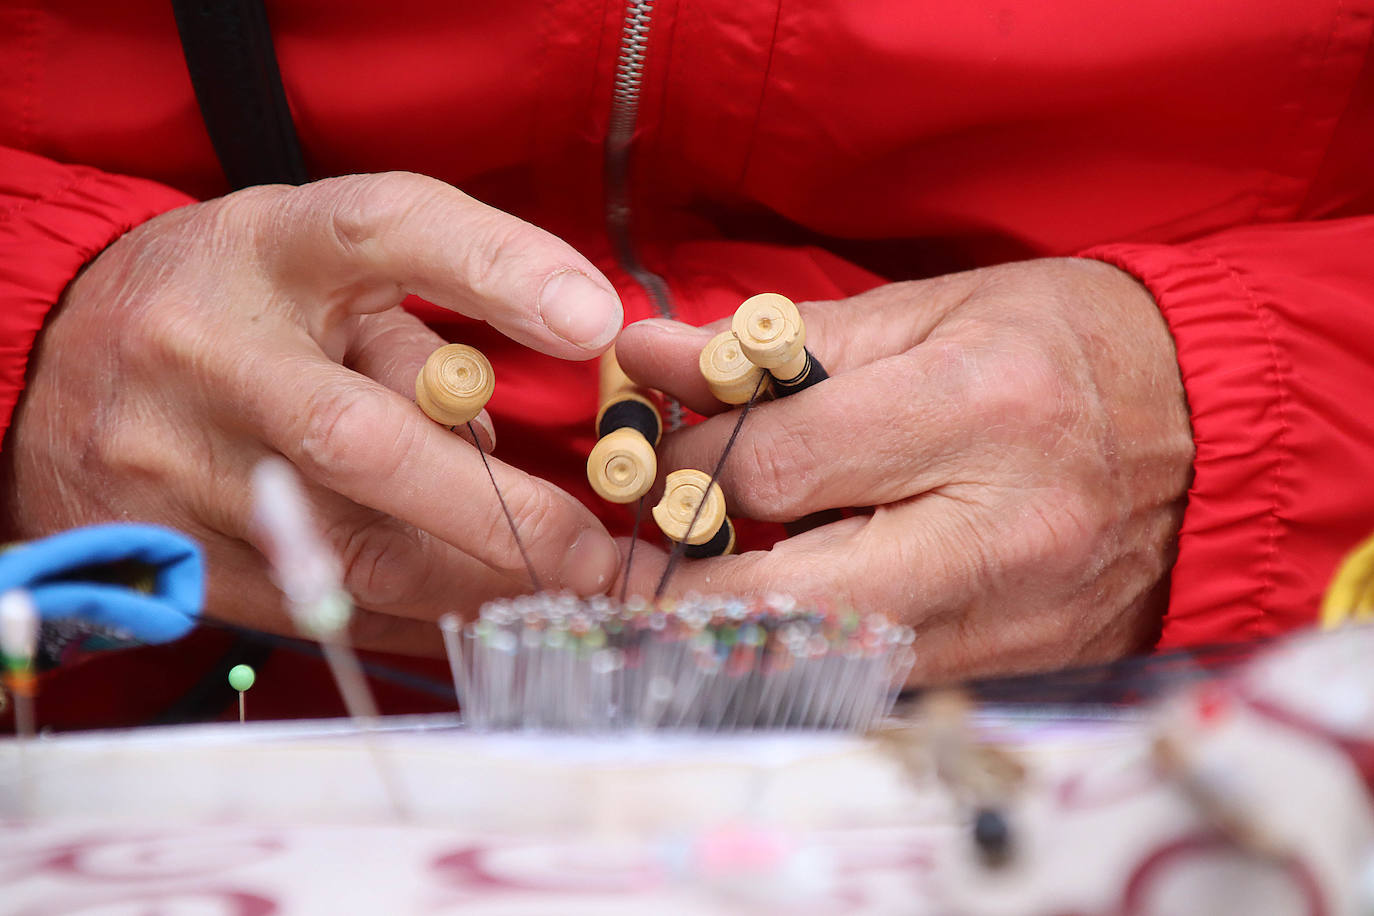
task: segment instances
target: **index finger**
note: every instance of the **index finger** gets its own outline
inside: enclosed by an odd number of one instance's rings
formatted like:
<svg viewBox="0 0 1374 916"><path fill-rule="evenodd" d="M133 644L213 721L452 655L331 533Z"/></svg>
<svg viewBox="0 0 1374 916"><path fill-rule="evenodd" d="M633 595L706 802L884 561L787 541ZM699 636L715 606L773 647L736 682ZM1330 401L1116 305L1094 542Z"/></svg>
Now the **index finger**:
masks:
<svg viewBox="0 0 1374 916"><path fill-rule="evenodd" d="M409 292L441 306L488 323L516 341L556 357L588 360L608 347L623 323L623 309L614 288L590 261L557 237L513 216L486 205L440 181L416 174L396 172L328 179L295 189L259 189L243 197L244 203L269 198L270 216L256 221L258 248L270 271L307 298L317 298L330 310L354 313L380 311L398 304Z"/></svg>
<svg viewBox="0 0 1374 916"><path fill-rule="evenodd" d="M969 452L973 406L954 378L933 368L925 353L912 351L833 376L820 384L780 400L755 405L745 419L720 472L720 483L734 512L760 520L789 522L820 510L890 503L947 482ZM737 427L740 411L734 410L665 436L659 448L659 469L665 473L680 468L714 469Z"/></svg>
<svg viewBox="0 0 1374 916"><path fill-rule="evenodd" d="M832 602L841 597L842 584L833 550L844 548L851 533L842 529L862 524L860 519L848 519L779 542L769 549L702 559L678 558L663 591L664 596L673 598L694 593L705 595L738 595L785 594L802 600L823 598ZM633 566L621 572L630 575L625 594L650 597L656 594L670 561L671 552L645 542L636 544ZM611 591L616 594L620 587L619 582ZM628 555L628 544L621 551Z"/></svg>
<svg viewBox="0 0 1374 916"><path fill-rule="evenodd" d="M268 445L291 460L309 479L351 500L433 534L496 569L524 578L523 545L543 588L570 588L585 595L605 590L620 563L618 549L599 521L579 502L556 487L490 457L485 461L471 445L425 417L416 405L378 383L312 354L275 354L245 368L258 374L254 384L270 390L294 392L290 402L258 403L251 395L229 405ZM509 509L519 543L506 520L501 498Z"/></svg>

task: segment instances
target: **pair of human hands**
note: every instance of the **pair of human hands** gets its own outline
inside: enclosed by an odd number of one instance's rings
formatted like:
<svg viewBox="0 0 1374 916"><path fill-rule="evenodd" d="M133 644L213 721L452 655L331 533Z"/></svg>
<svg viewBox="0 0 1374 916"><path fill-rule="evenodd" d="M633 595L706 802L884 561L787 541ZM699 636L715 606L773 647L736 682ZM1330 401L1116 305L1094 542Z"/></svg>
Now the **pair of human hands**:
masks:
<svg viewBox="0 0 1374 916"><path fill-rule="evenodd" d="M432 652L436 616L529 588L525 567L473 447L424 418L411 402L416 371L441 339L398 306L408 292L486 322L524 345L565 359L591 359L612 342L623 320L620 304L606 278L565 242L429 178L389 174L332 179L300 188L256 188L168 213L130 232L100 255L70 286L43 334L5 452L9 536L23 537L99 520L134 519L166 523L198 536L208 550L209 614L266 630L286 627L279 600L264 576L247 481L260 457L280 452L298 466L360 608L354 635L364 646ZM874 510L787 539L768 551L694 562L674 576L674 591L788 592L900 615L922 633L921 675L1032 667L1119 654L1140 644L1154 625L1193 450L1172 343L1149 294L1128 276L1096 261L1032 261L880 289L848 300L803 305L809 344L833 378L789 399L756 406L722 477L735 514L788 521L828 507L873 506ZM494 459L491 467L543 584L587 594L608 590L620 570L621 550L585 507L548 483ZM650 320L624 330L616 350L628 373L705 413L718 412L695 368L707 331ZM664 439L661 467L712 467L733 420L727 413ZM636 556L631 589L651 591L665 557L645 548ZM475 424L490 444L490 421Z"/></svg>

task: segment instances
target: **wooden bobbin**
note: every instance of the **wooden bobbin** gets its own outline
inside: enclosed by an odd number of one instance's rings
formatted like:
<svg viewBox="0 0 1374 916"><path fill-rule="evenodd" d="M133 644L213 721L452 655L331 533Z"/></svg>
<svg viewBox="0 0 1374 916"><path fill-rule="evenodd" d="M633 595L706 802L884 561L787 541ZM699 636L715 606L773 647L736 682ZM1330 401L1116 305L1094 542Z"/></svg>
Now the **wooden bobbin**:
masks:
<svg viewBox="0 0 1374 916"><path fill-rule="evenodd" d="M600 359L600 407L596 419L598 441L588 458L587 475L592 488L606 501L623 504L639 500L651 487L658 471L654 449L662 435L662 420L654 401L622 371L612 346Z"/></svg>
<svg viewBox="0 0 1374 916"><path fill-rule="evenodd" d="M607 501L619 504L631 503L643 497L651 488L657 473L656 455L653 447L640 432L628 427L622 427L601 438L591 451L587 464L588 480L597 494Z"/></svg>
<svg viewBox="0 0 1374 916"><path fill-rule="evenodd" d="M642 433L652 448L656 447L662 435L662 421L657 404L649 397L649 390L635 384L621 369L613 346L601 356L599 368L599 407L595 424L598 437L604 437L616 429L628 426Z"/></svg>
<svg viewBox="0 0 1374 916"><path fill-rule="evenodd" d="M713 395L723 403L734 405L745 404L759 387L759 377L766 371L754 364L745 354L738 339L732 331L724 331L713 338L702 350L699 359L699 368Z"/></svg>
<svg viewBox="0 0 1374 916"><path fill-rule="evenodd" d="M638 386L629 378L620 365L613 345L603 353L599 361L599 383L598 402L603 408L620 395L626 393L642 393Z"/></svg>
<svg viewBox="0 0 1374 916"><path fill-rule="evenodd" d="M669 474L666 479L663 497L651 512L660 529L671 541L686 541L688 556L715 556L728 554L734 550L734 530L727 516L725 500L718 483L712 483L706 473L693 469L682 469ZM705 502L694 526L687 530L704 497ZM711 484L709 494L706 487Z"/></svg>
<svg viewBox="0 0 1374 916"><path fill-rule="evenodd" d="M451 427L465 424L475 418L487 404L494 389L494 373L490 363L482 353L474 348L463 344L448 344L435 350L426 361L417 377L415 393L416 401L427 416L444 426Z"/></svg>
<svg viewBox="0 0 1374 916"><path fill-rule="evenodd" d="M756 365L768 369L776 378L789 379L799 376L805 367L805 329L799 312L793 302L786 297L775 293L765 293L751 297L741 304L732 318L731 329L746 357Z"/></svg>

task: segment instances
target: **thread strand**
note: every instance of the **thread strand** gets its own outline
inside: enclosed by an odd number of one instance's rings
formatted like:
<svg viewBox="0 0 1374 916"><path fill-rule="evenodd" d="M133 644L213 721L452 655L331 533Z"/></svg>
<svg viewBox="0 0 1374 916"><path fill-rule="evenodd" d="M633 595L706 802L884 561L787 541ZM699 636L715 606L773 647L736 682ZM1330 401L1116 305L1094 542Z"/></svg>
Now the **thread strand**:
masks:
<svg viewBox="0 0 1374 916"><path fill-rule="evenodd" d="M745 419L756 402L768 373L760 373L754 389L749 399L744 405L728 440L719 457L707 483L706 490L696 507L686 531L688 537L692 533L706 503L712 487L716 482L738 438ZM683 540L676 542L670 555L668 563L654 593L654 600L660 599L666 590L669 581L685 553L688 539L684 536Z"/></svg>
<svg viewBox="0 0 1374 916"><path fill-rule="evenodd" d="M468 421L467 426L490 480L506 519L516 545L527 569L534 592L542 591L542 585L520 536L512 515L497 483L478 434L472 421Z"/></svg>
<svg viewBox="0 0 1374 916"><path fill-rule="evenodd" d="M635 549L642 520L643 510L647 494L637 501L633 525L631 532L631 541L624 569L619 599L622 604L626 601Z"/></svg>

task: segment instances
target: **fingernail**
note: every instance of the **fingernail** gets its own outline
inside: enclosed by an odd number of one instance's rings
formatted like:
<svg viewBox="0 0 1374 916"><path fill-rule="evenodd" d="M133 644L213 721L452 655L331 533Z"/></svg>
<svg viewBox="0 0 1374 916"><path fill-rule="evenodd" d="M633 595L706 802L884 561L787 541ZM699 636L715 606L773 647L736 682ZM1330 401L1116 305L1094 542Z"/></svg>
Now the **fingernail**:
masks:
<svg viewBox="0 0 1374 916"><path fill-rule="evenodd" d="M481 440L481 444L488 453L494 452L496 441L494 426L485 410L473 420L474 429Z"/></svg>
<svg viewBox="0 0 1374 916"><path fill-rule="evenodd" d="M650 318L633 323L630 327L650 329L655 332L681 336L705 337L709 334L706 330L686 323L674 320L661 318Z"/></svg>
<svg viewBox="0 0 1374 916"><path fill-rule="evenodd" d="M562 585L582 595L598 594L605 591L614 579L620 563L620 553L615 541L603 532L587 529L580 534L568 551L560 568L560 580Z"/></svg>
<svg viewBox="0 0 1374 916"><path fill-rule="evenodd" d="M556 335L578 346L590 349L598 349L610 343L619 331L623 320L623 312L618 297L576 270L566 269L556 273L546 281L539 297L539 313L544 324Z"/></svg>

